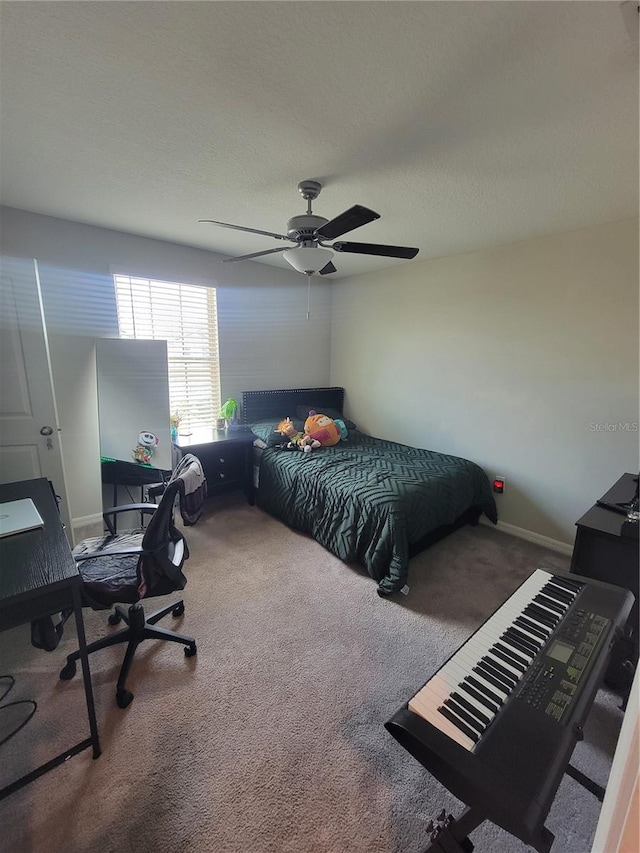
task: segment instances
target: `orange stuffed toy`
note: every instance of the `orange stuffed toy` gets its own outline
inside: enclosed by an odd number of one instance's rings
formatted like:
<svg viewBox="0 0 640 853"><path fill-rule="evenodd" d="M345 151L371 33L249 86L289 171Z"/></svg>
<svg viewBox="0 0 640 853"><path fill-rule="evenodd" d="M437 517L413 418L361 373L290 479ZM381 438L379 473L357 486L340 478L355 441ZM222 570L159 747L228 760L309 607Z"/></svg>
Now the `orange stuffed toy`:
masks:
<svg viewBox="0 0 640 853"><path fill-rule="evenodd" d="M312 409L304 424L305 434L311 436L312 439L319 441L322 446L332 446L340 442L341 434L340 430L332 418L322 414L318 414Z"/></svg>

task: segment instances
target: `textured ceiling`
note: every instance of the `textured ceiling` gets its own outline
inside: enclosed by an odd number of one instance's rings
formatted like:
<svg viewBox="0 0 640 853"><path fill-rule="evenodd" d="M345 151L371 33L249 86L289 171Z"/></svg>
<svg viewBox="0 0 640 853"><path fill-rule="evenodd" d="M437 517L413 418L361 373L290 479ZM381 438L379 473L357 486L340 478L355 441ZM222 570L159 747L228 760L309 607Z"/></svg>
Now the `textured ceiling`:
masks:
<svg viewBox="0 0 640 853"><path fill-rule="evenodd" d="M638 214L638 49L636 21L616 2L262 2L3 2L0 7L1 201L8 206L236 255L282 246L269 238L197 223L198 218L211 218L282 233L288 218L306 210L296 188L300 179L315 178L325 185L313 211L330 219L356 202L378 211L382 218L349 234L347 240L419 246L418 261ZM412 262L379 258L337 255L338 276ZM262 261L290 269L278 254Z"/></svg>

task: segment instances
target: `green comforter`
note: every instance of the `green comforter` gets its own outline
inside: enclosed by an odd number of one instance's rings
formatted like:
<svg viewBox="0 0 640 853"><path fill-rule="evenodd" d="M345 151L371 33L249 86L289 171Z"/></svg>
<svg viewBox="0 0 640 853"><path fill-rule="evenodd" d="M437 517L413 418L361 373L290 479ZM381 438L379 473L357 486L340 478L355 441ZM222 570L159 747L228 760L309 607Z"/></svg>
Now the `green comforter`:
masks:
<svg viewBox="0 0 640 853"><path fill-rule="evenodd" d="M479 466L465 459L375 438L353 430L347 443L316 449L309 453L270 448L264 450L260 465L258 505L294 528L309 533L322 545L344 561L361 563L379 584L378 591L385 595L401 589L407 583L410 546L437 528L452 523L470 507L477 506L495 523L498 516L487 476Z"/></svg>

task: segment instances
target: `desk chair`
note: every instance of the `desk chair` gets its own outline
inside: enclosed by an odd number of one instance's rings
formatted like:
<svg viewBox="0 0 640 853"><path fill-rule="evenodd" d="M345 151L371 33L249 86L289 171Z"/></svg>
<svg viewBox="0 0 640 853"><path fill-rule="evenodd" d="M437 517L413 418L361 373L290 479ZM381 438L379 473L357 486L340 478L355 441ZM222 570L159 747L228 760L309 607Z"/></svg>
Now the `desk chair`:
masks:
<svg viewBox="0 0 640 853"><path fill-rule="evenodd" d="M157 622L171 611L176 618L184 612L183 601L174 602L146 617L140 599L168 594L185 587L187 580L181 569L189 554L185 539L174 525L174 506L176 498L184 489L184 480L177 476L166 487L159 504L131 504L106 510L103 516L109 532L106 536L86 539L73 550L83 582L83 603L95 609L116 609L109 617L109 624L116 625L123 619L127 627L88 645L88 653L120 643L128 643L116 687L116 702L121 709L127 707L134 697L125 684L137 645L145 639L160 639L183 644L185 656L190 657L196 654L196 643L193 637L155 626ZM133 511L151 515L147 530L116 534L114 519L119 513ZM67 663L60 673L60 679L67 680L74 676L80 653L76 651L67 657ZM121 606L120 601L129 604L128 608Z"/></svg>

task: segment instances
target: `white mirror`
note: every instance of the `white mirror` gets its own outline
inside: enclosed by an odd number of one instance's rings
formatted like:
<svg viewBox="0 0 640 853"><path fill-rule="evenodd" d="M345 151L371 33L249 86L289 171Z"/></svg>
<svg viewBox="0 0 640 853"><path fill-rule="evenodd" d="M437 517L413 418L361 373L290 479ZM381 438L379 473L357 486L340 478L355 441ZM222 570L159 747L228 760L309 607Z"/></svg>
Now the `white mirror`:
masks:
<svg viewBox="0 0 640 853"><path fill-rule="evenodd" d="M100 444L101 457L134 463L148 457L148 465L169 471L172 467L170 432L170 407L166 340L99 339L96 343ZM152 434L157 440L157 445L150 439L144 439L139 448L139 436L143 433ZM142 451L151 450L150 457Z"/></svg>

